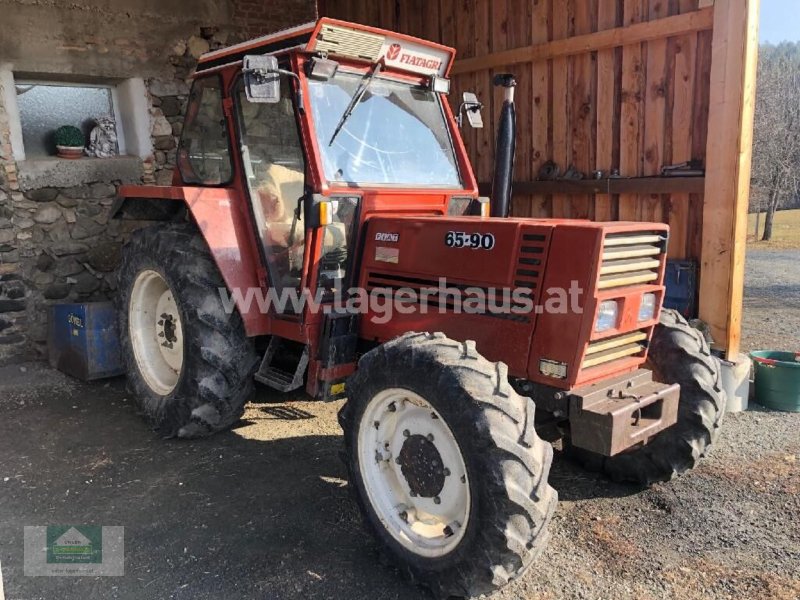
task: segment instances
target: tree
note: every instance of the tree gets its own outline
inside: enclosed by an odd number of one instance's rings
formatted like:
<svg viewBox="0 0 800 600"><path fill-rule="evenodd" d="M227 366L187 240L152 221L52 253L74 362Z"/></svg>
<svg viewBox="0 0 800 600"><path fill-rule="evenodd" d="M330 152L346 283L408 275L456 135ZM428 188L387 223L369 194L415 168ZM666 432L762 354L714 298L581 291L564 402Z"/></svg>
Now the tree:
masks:
<svg viewBox="0 0 800 600"><path fill-rule="evenodd" d="M760 54L755 119L753 166L754 202L758 203L758 209L766 208L766 220L763 241L771 240L775 211L794 200L798 193L800 181L800 95L800 45L793 43L783 43L777 46L762 46Z"/></svg>

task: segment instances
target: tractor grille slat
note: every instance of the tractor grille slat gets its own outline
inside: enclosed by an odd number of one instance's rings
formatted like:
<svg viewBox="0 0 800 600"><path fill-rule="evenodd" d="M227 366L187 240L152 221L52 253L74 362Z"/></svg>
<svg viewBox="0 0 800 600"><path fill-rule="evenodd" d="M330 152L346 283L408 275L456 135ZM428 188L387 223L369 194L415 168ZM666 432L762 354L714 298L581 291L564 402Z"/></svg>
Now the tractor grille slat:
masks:
<svg viewBox="0 0 800 600"><path fill-rule="evenodd" d="M652 245L637 245L613 247L606 247L601 258L605 261L610 260L627 259L654 256L658 256L661 252L660 248Z"/></svg>
<svg viewBox="0 0 800 600"><path fill-rule="evenodd" d="M591 343L586 352L587 356L628 345L634 343L645 341L647 338L647 334L640 331L635 332L618 337L599 341Z"/></svg>
<svg viewBox="0 0 800 600"><path fill-rule="evenodd" d="M612 234L607 236L604 243L598 288L604 290L658 282L661 263L660 255L664 253L664 238L658 234L642 233L634 233Z"/></svg>
<svg viewBox="0 0 800 600"><path fill-rule="evenodd" d="M619 336L590 343L586 351L586 355L581 368L586 369L628 357L639 355L646 349L642 342L646 342L648 335L643 331L636 331Z"/></svg>
<svg viewBox="0 0 800 600"><path fill-rule="evenodd" d="M646 259L637 259L610 261L604 263L601 269L601 275L627 273L637 271L644 271L652 269L657 269L660 265L660 261L656 259Z"/></svg>
<svg viewBox="0 0 800 600"><path fill-rule="evenodd" d="M640 234L611 234L606 237L605 243L605 247L627 246L637 244L660 244L663 238L658 234Z"/></svg>

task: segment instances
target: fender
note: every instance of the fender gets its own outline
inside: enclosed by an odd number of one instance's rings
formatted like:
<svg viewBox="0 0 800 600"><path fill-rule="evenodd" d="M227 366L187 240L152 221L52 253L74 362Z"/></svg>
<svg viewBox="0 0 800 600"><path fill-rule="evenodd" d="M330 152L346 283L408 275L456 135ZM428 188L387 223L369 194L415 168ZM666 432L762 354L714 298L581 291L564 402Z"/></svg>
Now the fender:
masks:
<svg viewBox="0 0 800 600"><path fill-rule="evenodd" d="M258 251L253 246L253 238L248 219L241 209L247 204L242 202L237 191L233 189L183 186L131 186L121 186L117 200L112 208L112 218L136 218L144 220L180 220L188 211L204 238L229 292L240 290L235 299L237 308L243 320L246 332L249 337L270 333L267 315L260 313L258 302L252 301L247 305L243 302L250 289L261 290L263 277L260 273Z"/></svg>

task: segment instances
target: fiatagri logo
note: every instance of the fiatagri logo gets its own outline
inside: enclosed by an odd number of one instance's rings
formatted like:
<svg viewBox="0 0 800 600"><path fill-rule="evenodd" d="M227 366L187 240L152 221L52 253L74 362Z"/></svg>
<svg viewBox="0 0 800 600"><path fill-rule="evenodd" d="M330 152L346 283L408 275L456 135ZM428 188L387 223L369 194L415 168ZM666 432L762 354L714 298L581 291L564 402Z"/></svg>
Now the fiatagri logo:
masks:
<svg viewBox="0 0 800 600"><path fill-rule="evenodd" d="M396 60L401 52L402 48L400 44L394 43L390 47L387 53L387 58L390 60Z"/></svg>
<svg viewBox="0 0 800 600"><path fill-rule="evenodd" d="M387 60L394 61L398 61L403 64L434 70L439 70L442 64L441 60L434 58L403 52L402 46L397 43L393 43L389 48L386 55Z"/></svg>

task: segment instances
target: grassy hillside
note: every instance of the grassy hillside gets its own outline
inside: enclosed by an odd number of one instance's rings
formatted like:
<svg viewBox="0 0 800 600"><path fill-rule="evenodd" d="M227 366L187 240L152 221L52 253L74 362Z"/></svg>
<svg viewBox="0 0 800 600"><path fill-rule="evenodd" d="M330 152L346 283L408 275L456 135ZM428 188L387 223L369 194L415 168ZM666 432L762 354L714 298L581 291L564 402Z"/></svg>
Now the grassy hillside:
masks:
<svg viewBox="0 0 800 600"><path fill-rule="evenodd" d="M773 240L767 243L756 241L755 232L756 215L753 214L749 215L748 234L748 242L755 247L760 247L767 248L771 247L780 248L800 248L800 210L789 210L787 211L779 211L776 215L775 222L773 228ZM760 221L760 228L758 238L759 241L763 233L764 226L765 214L762 213Z"/></svg>

